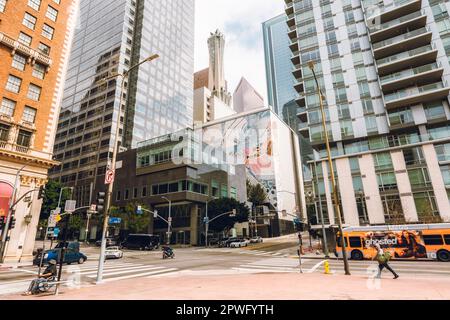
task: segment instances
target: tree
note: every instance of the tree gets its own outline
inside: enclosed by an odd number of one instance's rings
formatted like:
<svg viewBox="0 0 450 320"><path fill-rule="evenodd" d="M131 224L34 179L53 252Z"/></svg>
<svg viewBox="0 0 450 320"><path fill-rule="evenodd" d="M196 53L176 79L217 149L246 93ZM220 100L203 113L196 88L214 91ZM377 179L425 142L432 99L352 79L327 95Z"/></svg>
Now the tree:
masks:
<svg viewBox="0 0 450 320"><path fill-rule="evenodd" d="M416 209L419 211L419 220L420 222L426 224L441 223L444 221L443 220L439 215L435 215L431 204L430 201L425 201L427 202L422 202L420 206Z"/></svg>
<svg viewBox="0 0 450 320"><path fill-rule="evenodd" d="M247 182L247 197L249 202L253 203L253 206L260 206L266 203L268 198L267 192L265 190L260 184L253 185L248 179Z"/></svg>
<svg viewBox="0 0 450 320"><path fill-rule="evenodd" d="M238 201L232 198L221 198L210 202L208 205L208 214L209 220L213 219L224 213L233 211L235 208L237 213L235 217L230 217L229 215L225 215L215 220L209 224L209 229L218 232L232 228L236 222L237 223L248 221L249 212L249 208L245 204Z"/></svg>
<svg viewBox="0 0 450 320"><path fill-rule="evenodd" d="M121 228L125 230L129 230L132 233L139 233L143 232L147 230L150 223L150 215L147 211L143 211L139 216L136 212L139 204L135 203L128 203L125 207L121 208L113 207L111 209L111 217L116 217L122 219ZM144 205L142 208L147 209Z"/></svg>
<svg viewBox="0 0 450 320"><path fill-rule="evenodd" d="M42 205L40 219L43 220L47 219L50 215L51 210L53 210L57 207L60 193L62 187L61 183L54 180L49 180L45 187L45 194ZM61 202L61 206L63 206L66 200L70 199L71 193L70 189L64 189L62 193Z"/></svg>

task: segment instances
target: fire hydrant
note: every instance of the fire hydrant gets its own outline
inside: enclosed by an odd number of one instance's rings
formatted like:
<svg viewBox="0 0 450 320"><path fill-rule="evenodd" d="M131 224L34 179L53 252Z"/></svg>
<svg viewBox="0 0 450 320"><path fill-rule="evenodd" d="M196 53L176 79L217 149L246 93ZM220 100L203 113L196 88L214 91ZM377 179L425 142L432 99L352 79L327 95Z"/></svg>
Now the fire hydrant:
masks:
<svg viewBox="0 0 450 320"><path fill-rule="evenodd" d="M330 271L330 265L328 261L325 261L324 265L325 273L326 274L328 275L331 274Z"/></svg>

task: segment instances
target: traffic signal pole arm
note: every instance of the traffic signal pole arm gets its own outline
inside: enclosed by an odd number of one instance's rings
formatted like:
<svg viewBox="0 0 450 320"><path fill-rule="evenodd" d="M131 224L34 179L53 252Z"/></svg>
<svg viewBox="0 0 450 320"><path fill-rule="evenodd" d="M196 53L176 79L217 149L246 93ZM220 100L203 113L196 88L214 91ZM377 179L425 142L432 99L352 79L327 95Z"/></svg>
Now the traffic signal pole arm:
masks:
<svg viewBox="0 0 450 320"><path fill-rule="evenodd" d="M208 224L219 218L221 218L223 216L227 215L236 214L236 212L234 211L229 211L231 212L227 212L220 215L210 220L208 220Z"/></svg>
<svg viewBox="0 0 450 320"><path fill-rule="evenodd" d="M152 211L147 209L141 208L142 211L147 212L154 215L155 218L159 218L166 222L168 225L169 223L169 221L164 218L163 217L159 215L157 211Z"/></svg>

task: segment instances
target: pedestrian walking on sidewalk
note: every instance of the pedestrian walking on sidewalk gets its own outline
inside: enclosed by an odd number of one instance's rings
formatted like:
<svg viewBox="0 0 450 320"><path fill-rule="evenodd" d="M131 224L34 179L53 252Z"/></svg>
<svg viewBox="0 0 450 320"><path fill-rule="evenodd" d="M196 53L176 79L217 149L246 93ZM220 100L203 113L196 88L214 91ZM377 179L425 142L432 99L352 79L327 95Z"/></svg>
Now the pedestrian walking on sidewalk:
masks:
<svg viewBox="0 0 450 320"><path fill-rule="evenodd" d="M391 257L389 252L384 252L384 251L379 244L376 244L375 247L377 251L377 253L374 259L376 258L379 264L379 272L377 276L377 278L381 278L382 271L386 268L388 270L394 275L394 279L398 279L399 275L392 269L388 263Z"/></svg>

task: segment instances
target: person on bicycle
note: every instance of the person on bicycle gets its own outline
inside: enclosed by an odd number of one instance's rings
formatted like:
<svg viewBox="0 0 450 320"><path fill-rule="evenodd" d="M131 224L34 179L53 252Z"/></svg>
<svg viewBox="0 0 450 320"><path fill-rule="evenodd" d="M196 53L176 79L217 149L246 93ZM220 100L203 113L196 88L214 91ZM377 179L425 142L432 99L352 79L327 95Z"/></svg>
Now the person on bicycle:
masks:
<svg viewBox="0 0 450 320"><path fill-rule="evenodd" d="M40 293L39 292L39 288L40 284L46 282L50 279L56 277L57 273L56 260L52 259L53 260L49 260L49 264L39 278L32 280L27 292L24 294L29 295Z"/></svg>

